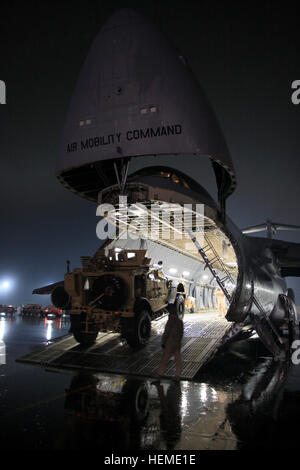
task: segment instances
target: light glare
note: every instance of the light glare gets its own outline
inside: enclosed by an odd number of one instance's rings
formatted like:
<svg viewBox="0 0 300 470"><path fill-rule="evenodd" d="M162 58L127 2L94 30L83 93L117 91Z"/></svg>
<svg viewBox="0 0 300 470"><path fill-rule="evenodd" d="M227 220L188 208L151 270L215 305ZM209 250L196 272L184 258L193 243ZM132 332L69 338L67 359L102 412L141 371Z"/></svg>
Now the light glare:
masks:
<svg viewBox="0 0 300 470"><path fill-rule="evenodd" d="M169 272L173 274L177 273L177 269L175 268L171 268L170 267Z"/></svg>

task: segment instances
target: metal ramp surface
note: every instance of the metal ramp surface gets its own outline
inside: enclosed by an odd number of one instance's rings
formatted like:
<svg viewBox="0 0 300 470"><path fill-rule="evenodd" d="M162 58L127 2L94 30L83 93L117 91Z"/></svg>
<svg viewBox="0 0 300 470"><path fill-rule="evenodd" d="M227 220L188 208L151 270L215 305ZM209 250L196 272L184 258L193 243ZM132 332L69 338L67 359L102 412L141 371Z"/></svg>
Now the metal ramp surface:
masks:
<svg viewBox="0 0 300 470"><path fill-rule="evenodd" d="M137 375L150 377L155 376L162 355L161 338L167 317L152 322L152 336L147 346L139 351L133 351L125 344L120 343L119 334L107 333L100 333L95 344L89 348L84 348L77 343L71 334L57 339L49 345L17 359L17 362L28 363L59 369L81 369L129 375ZM225 334L229 331L233 324L217 317L215 313L208 314L190 314L184 316L184 337L182 343L182 358L183 362L182 379L192 380L198 371L217 351ZM175 369L175 364L173 359L169 361L165 376L174 377Z"/></svg>

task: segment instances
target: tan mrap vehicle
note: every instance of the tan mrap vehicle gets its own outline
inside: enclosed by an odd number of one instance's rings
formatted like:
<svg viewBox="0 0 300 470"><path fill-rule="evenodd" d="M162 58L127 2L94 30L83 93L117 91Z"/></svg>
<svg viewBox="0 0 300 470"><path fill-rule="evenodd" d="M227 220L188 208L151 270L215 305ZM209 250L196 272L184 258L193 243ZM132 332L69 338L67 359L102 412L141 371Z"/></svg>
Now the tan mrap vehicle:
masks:
<svg viewBox="0 0 300 470"><path fill-rule="evenodd" d="M65 275L64 287L57 287L52 294L52 301L58 308L69 309L71 321L71 331L78 342L85 345L92 344L96 339L98 332L119 332L132 348L137 348L144 346L150 338L151 332L151 320L161 315L168 306L170 293L172 289L171 283L160 270L150 266L151 260L146 257L146 250L123 250L116 248L108 251L108 256L105 256L105 249L101 248L93 257L81 257L83 268L78 268Z"/></svg>

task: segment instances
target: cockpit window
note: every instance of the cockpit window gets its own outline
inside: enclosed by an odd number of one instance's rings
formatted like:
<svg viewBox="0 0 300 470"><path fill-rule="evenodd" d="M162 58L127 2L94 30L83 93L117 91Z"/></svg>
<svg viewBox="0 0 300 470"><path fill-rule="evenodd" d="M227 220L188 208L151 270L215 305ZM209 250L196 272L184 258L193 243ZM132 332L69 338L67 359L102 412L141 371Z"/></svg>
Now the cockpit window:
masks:
<svg viewBox="0 0 300 470"><path fill-rule="evenodd" d="M173 182L178 183L180 183L181 182L177 175L176 174L172 174L171 178Z"/></svg>
<svg viewBox="0 0 300 470"><path fill-rule="evenodd" d="M164 167L147 167L134 173L133 178L137 178L141 176L159 176L164 178L171 179L171 181L175 183L183 186L187 189L193 189L197 191L198 184L185 175L183 175L180 171L176 171L170 168Z"/></svg>
<svg viewBox="0 0 300 470"><path fill-rule="evenodd" d="M190 189L190 187L185 179L174 172L161 171L160 170L159 175L166 178L170 178L174 183L183 185L185 187L188 189Z"/></svg>
<svg viewBox="0 0 300 470"><path fill-rule="evenodd" d="M163 177L168 178L170 177L170 173L168 172L161 171L160 170L159 175Z"/></svg>

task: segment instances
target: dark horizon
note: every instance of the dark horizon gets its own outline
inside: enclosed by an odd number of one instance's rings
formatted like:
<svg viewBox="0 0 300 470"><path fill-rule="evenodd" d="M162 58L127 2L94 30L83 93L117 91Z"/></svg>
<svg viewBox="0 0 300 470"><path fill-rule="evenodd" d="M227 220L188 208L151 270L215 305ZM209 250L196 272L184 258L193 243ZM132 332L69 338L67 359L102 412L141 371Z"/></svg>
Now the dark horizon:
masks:
<svg viewBox="0 0 300 470"><path fill-rule="evenodd" d="M0 79L5 81L7 89L7 105L0 105L0 146L2 170L2 212L0 284L6 279L14 281L14 285L6 295L0 290L0 304L50 303L49 297L30 295L34 288L63 279L67 259L71 259L71 267L80 266L80 256L93 254L100 244L96 236L96 205L75 196L60 186L55 176L56 161L60 137L70 97L83 61L93 40L108 17L120 8L127 7L135 9L156 23L163 32L183 53L207 95L220 123L231 154L238 178L237 191L228 199L227 214L241 228L261 223L268 219L278 222L300 225L298 204L299 198L300 147L299 130L300 105L294 105L291 100L293 80L300 80L299 43L300 12L267 2L255 8L245 5L232 7L206 2L150 2L144 5L136 1L119 2L95 1L70 6L69 2L54 4L48 1L41 3L3 3L2 8L3 16L0 20ZM176 166L200 183L216 198L216 186L209 162L187 158L176 159ZM279 232L276 237L300 243L300 232ZM289 282L300 303L300 289L296 278ZM133 172L143 164L136 160L131 167ZM148 158L146 165L153 165L153 159Z"/></svg>

